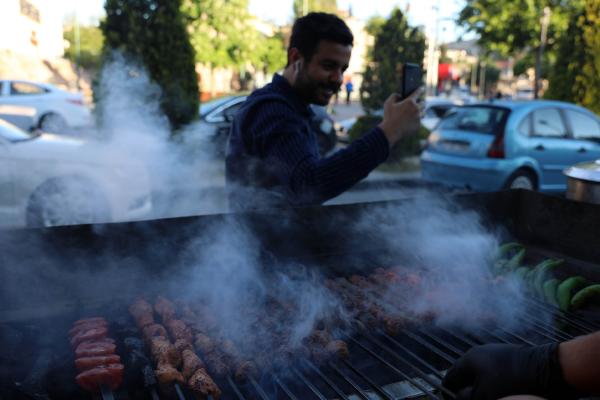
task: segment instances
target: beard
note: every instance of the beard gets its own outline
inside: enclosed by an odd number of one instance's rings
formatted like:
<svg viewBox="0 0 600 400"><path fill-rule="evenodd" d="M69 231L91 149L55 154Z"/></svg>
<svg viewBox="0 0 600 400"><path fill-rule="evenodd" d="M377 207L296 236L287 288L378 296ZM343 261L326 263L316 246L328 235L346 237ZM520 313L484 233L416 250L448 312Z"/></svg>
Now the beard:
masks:
<svg viewBox="0 0 600 400"><path fill-rule="evenodd" d="M296 91L304 101L310 104L315 104L323 106L326 106L333 95L339 91L341 85L336 83L332 83L328 81L320 81L311 77L306 68L302 67L300 70L293 86Z"/></svg>

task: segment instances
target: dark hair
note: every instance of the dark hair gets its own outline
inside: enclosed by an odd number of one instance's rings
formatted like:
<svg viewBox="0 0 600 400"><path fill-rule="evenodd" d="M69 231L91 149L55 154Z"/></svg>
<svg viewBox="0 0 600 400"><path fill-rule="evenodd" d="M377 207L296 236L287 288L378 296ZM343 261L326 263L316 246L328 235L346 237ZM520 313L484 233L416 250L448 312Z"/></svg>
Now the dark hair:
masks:
<svg viewBox="0 0 600 400"><path fill-rule="evenodd" d="M297 48L302 55L309 61L315 53L318 45L321 40L329 40L344 45L353 45L353 34L344 21L335 15L321 12L312 12L296 20L293 26L289 46L289 48Z"/></svg>

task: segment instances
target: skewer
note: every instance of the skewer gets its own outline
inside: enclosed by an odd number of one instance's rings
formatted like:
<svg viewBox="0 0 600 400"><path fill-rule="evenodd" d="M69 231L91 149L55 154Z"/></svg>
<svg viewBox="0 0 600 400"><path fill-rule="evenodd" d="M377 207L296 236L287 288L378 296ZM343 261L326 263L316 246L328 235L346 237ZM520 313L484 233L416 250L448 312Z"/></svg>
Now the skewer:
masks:
<svg viewBox="0 0 600 400"><path fill-rule="evenodd" d="M158 393L155 387L153 386L150 391L150 393L152 400L160 400Z"/></svg>
<svg viewBox="0 0 600 400"><path fill-rule="evenodd" d="M181 388L178 382L175 382L174 385L175 390L177 394L179 400L186 400L186 397L185 397Z"/></svg>
<svg viewBox="0 0 600 400"><path fill-rule="evenodd" d="M100 386L101 396L103 400L115 400L113 393L110 388L106 385L105 384L101 384Z"/></svg>

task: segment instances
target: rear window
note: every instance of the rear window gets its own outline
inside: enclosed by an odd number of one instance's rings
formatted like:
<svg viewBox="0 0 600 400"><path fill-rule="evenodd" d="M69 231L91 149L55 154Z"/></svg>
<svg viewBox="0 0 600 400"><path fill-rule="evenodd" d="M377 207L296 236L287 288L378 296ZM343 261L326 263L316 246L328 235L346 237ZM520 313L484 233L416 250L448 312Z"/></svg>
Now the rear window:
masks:
<svg viewBox="0 0 600 400"><path fill-rule="evenodd" d="M467 131L471 131L488 134L495 134L497 129L509 112L508 109L493 107L460 107L443 119L439 127L442 129L450 129Z"/></svg>

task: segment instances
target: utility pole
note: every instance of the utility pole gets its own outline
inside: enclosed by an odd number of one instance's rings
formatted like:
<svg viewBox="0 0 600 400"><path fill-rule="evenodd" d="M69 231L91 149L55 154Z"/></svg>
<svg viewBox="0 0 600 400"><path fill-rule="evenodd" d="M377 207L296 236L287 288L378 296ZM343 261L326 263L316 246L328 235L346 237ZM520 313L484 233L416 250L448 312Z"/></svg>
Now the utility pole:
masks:
<svg viewBox="0 0 600 400"><path fill-rule="evenodd" d="M80 27L78 17L78 10L76 7L74 15L74 31L75 51L76 77L76 81L77 91L81 90L80 81L81 77L80 58L81 53L80 36Z"/></svg>
<svg viewBox="0 0 600 400"><path fill-rule="evenodd" d="M485 83L486 75L486 63L484 60L480 65L480 71L479 92L479 98L481 99L485 98L485 93L486 87Z"/></svg>
<svg viewBox="0 0 600 400"><path fill-rule="evenodd" d="M435 4L431 7L434 14L434 18L429 20L433 22L430 26L430 31L428 39L426 74L426 95L432 96L436 94L438 79L438 69L437 50L437 32L439 20L438 18L439 4L439 0L437 0Z"/></svg>
<svg viewBox="0 0 600 400"><path fill-rule="evenodd" d="M539 98L540 83L542 72L542 58L547 39L547 30L551 13L550 7L544 7L543 11L543 15L541 18L541 30L540 45L537 52L536 57L535 73L534 86L534 98L537 99Z"/></svg>

